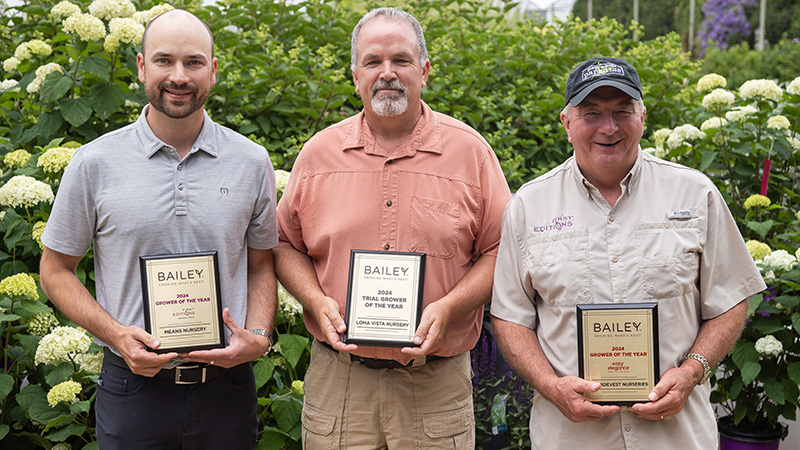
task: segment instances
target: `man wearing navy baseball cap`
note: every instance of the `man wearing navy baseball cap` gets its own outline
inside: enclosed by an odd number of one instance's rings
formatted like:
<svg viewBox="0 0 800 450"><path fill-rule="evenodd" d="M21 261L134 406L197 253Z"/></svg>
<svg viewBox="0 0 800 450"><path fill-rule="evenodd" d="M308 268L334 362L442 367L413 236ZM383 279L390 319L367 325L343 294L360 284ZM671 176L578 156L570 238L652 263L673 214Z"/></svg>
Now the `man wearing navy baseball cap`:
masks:
<svg viewBox="0 0 800 450"><path fill-rule="evenodd" d="M709 178L695 170L656 158L639 148L646 112L639 75L631 64L619 58L597 57L578 64L570 74L565 87L565 106L560 116L575 153L566 162L520 188L505 211L495 271L491 309L495 334L506 359L535 389L530 428L533 449L712 449L718 446L714 413L709 402L711 369L728 352L741 331L747 311L747 298L766 288L722 197ZM577 329L579 317L606 317L600 327ZM627 319L649 309L656 311L649 323ZM579 353L579 341L584 348L599 343L593 353ZM650 351L636 350L642 345L650 345ZM599 310L606 316L589 315Z"/></svg>

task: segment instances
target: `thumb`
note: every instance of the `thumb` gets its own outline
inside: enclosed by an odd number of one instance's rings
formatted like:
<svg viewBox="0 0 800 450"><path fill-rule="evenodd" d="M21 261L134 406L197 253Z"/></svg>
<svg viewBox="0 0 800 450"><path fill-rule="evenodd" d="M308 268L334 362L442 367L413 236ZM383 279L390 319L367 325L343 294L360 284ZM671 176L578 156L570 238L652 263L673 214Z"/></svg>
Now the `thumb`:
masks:
<svg viewBox="0 0 800 450"><path fill-rule="evenodd" d="M223 309L222 317L223 322L228 329L234 334L235 334L243 330L243 328L237 324L231 316L228 308L227 307Z"/></svg>

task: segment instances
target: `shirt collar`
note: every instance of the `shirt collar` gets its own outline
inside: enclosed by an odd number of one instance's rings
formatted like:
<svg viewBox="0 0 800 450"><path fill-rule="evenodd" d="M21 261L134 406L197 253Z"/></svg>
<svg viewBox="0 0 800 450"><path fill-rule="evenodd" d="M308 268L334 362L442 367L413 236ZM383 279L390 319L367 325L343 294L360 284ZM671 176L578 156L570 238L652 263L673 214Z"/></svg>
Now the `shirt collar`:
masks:
<svg viewBox="0 0 800 450"><path fill-rule="evenodd" d="M391 157L395 158L404 157L413 157L417 151L421 151L438 154L443 154L443 145L441 136L439 118L425 102L421 102L422 113L410 137ZM377 150L377 146L373 135L369 128L363 109L354 119L342 143L342 151L358 149L363 149L365 153L386 156Z"/></svg>
<svg viewBox="0 0 800 450"><path fill-rule="evenodd" d="M154 154L165 147L172 147L158 138L153 132L146 119L146 115L150 105L148 104L143 109L139 117L135 123L136 130L140 138L147 158L151 158ZM204 121L201 131L190 152L195 154L199 149L214 157L218 157L218 148L217 137L213 126L213 122L204 109L203 111Z"/></svg>
<svg viewBox="0 0 800 450"><path fill-rule="evenodd" d="M632 168L620 183L622 190L622 196L631 194L633 189L638 185L641 177L643 153L641 146L639 146L637 152L637 158ZM569 164L571 166L574 177L586 191L588 195L591 195L592 189L597 190L583 175L577 163L576 159L573 155Z"/></svg>

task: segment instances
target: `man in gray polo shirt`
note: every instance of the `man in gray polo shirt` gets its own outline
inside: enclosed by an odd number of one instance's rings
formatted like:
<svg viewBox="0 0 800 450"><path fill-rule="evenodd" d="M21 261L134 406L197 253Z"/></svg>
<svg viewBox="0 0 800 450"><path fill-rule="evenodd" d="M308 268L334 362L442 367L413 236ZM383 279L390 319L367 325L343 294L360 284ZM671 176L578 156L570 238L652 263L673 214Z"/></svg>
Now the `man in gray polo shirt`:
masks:
<svg viewBox="0 0 800 450"><path fill-rule="evenodd" d="M266 150L236 133L213 122L202 108L217 75L217 60L213 56L213 39L206 25L192 14L175 9L155 18L147 25L137 65L149 102L137 122L84 145L75 154L64 175L42 240L45 246L41 264L41 284L48 297L71 320L90 331L106 351L96 399L97 435L101 448L190 448L195 449L254 448L257 432L255 385L250 361L268 352L276 305L276 290L271 251L277 243L274 173ZM194 253L217 252L226 347L181 354L174 352L159 354L148 351L162 344L144 329L144 313L139 256ZM76 277L75 268L93 242L97 301Z"/></svg>

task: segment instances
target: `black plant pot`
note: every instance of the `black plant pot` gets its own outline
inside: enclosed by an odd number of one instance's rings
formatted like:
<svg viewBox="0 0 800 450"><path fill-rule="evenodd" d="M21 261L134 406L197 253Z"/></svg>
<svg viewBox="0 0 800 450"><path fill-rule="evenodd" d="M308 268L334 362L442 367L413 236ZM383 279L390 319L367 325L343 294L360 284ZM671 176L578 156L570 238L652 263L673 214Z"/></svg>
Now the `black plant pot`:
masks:
<svg viewBox="0 0 800 450"><path fill-rule="evenodd" d="M778 450L783 434L783 430L781 427L770 430L766 429L758 432L744 431L736 427L729 416L718 419L718 430L720 434L720 450Z"/></svg>

